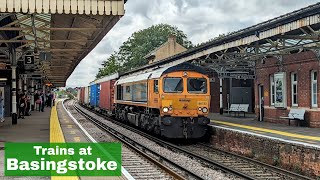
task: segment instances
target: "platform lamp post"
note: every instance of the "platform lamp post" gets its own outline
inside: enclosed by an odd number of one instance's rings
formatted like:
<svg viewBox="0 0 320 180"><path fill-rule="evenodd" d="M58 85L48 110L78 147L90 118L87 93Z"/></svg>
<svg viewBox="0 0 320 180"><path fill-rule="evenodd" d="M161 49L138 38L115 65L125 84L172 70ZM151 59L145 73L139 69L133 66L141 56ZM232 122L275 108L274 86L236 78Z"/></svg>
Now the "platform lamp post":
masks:
<svg viewBox="0 0 320 180"><path fill-rule="evenodd" d="M219 78L220 82L220 114L223 114L223 99L222 92L223 88L222 90L223 87L222 78Z"/></svg>
<svg viewBox="0 0 320 180"><path fill-rule="evenodd" d="M33 112L35 108L34 97L34 91L35 93L34 86L34 80L31 80L31 109Z"/></svg>
<svg viewBox="0 0 320 180"><path fill-rule="evenodd" d="M17 106L16 89L16 67L17 63L16 58L16 52L14 48L12 46L9 51L11 63L12 75L12 85L11 89L12 93L12 124L17 124Z"/></svg>
<svg viewBox="0 0 320 180"><path fill-rule="evenodd" d="M24 84L23 82L24 86L23 91L26 95L27 91L27 77L25 74L23 77Z"/></svg>
<svg viewBox="0 0 320 180"><path fill-rule="evenodd" d="M12 124L17 124L17 105L16 90L16 66L11 66L12 70Z"/></svg>
<svg viewBox="0 0 320 180"><path fill-rule="evenodd" d="M18 85L18 94L22 94L22 78L23 77L19 76Z"/></svg>

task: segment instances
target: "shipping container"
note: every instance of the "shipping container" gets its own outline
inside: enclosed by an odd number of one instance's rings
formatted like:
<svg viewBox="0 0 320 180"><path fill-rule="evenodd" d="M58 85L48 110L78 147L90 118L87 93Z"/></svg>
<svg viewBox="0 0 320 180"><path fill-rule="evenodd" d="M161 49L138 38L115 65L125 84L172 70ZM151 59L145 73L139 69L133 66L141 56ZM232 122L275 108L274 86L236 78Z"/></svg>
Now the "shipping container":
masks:
<svg viewBox="0 0 320 180"><path fill-rule="evenodd" d="M89 100L90 96L89 98L90 94L90 88L87 86L86 85L84 92L84 104L89 104Z"/></svg>
<svg viewBox="0 0 320 180"><path fill-rule="evenodd" d="M113 108L114 96L114 86L115 80L109 80L111 81L103 82L101 83L100 98L100 102L99 106L100 108L109 112L112 112Z"/></svg>
<svg viewBox="0 0 320 180"><path fill-rule="evenodd" d="M91 84L90 87L90 106L97 107L98 107L99 103L100 95L100 84Z"/></svg>
<svg viewBox="0 0 320 180"><path fill-rule="evenodd" d="M84 102L85 96L84 98L85 94L85 87L81 87L80 92L80 103L83 104L84 104Z"/></svg>
<svg viewBox="0 0 320 180"><path fill-rule="evenodd" d="M77 88L77 100L80 101L81 92L81 88Z"/></svg>

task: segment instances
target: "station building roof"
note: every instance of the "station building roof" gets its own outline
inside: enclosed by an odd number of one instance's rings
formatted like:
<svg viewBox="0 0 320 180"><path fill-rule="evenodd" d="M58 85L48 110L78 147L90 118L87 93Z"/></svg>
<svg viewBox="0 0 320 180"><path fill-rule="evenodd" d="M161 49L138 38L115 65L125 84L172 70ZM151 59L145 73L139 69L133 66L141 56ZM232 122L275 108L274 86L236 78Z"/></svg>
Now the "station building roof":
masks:
<svg viewBox="0 0 320 180"><path fill-rule="evenodd" d="M35 64L32 66L25 66L26 74L39 76L43 77L46 83L51 83L55 86L65 86L66 81L80 61L93 49L120 19L124 14L124 0L12 0L0 2L0 47L3 49L10 46L14 48L17 53L17 61L23 61L24 55L35 55ZM10 57L3 55L0 50L0 62L8 61Z"/></svg>

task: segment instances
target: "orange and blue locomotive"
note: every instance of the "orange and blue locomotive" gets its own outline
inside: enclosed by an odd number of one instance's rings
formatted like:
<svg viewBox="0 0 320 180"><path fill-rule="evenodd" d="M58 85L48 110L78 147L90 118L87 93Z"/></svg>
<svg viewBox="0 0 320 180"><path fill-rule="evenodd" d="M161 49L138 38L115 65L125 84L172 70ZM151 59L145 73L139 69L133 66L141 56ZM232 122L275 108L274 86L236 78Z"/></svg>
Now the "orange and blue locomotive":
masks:
<svg viewBox="0 0 320 180"><path fill-rule="evenodd" d="M107 90L114 95L110 96L114 99L112 108L109 108L118 120L128 122L133 125L168 138L186 138L190 139L203 137L207 132L209 120L208 116L210 105L210 86L208 77L205 71L200 67L187 63L183 63L173 66L154 69L148 72L129 74L125 76L119 76L117 80L114 84L114 90ZM103 97L100 97L100 104L103 100Z"/></svg>

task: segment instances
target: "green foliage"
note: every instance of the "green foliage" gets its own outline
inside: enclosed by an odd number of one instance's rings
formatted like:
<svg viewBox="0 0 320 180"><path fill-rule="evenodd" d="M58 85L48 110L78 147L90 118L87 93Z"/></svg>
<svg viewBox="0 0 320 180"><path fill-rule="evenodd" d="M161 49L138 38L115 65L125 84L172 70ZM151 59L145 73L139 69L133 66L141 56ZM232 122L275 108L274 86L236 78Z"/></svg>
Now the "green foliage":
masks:
<svg viewBox="0 0 320 180"><path fill-rule="evenodd" d="M125 43L120 47L118 52L114 52L103 64L104 68L100 68L96 78L99 78L103 76L109 75L118 71L123 71L121 72L127 71L134 68L148 64L148 62L143 57L153 50L160 46L167 41L170 34L176 36L177 42L187 48L187 49L192 47L192 43L188 40L186 34L185 34L175 26L171 26L167 24L158 24L142 30L136 32L131 35Z"/></svg>
<svg viewBox="0 0 320 180"><path fill-rule="evenodd" d="M112 54L108 59L107 61L104 61L103 66L102 68L99 68L99 71L97 75L96 74L96 78L98 78L103 77L103 76L112 74L120 70L121 68L121 66L117 59L116 54Z"/></svg>
<svg viewBox="0 0 320 180"><path fill-rule="evenodd" d="M70 93L67 94L67 95L69 99L74 99L74 95Z"/></svg>
<svg viewBox="0 0 320 180"><path fill-rule="evenodd" d="M77 90L73 88L70 87L66 89L67 94L68 93L70 93L74 96L77 96Z"/></svg>

